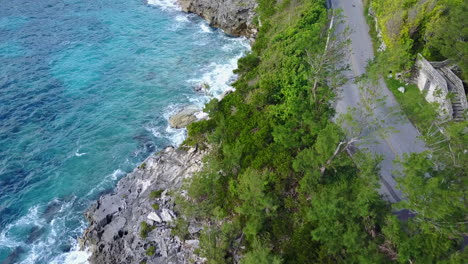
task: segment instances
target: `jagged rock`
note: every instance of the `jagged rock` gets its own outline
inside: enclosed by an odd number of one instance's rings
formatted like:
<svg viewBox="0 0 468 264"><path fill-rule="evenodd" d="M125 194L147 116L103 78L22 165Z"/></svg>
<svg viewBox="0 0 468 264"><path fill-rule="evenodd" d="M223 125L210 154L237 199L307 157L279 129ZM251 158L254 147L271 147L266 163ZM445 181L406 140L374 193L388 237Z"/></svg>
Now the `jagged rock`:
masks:
<svg viewBox="0 0 468 264"><path fill-rule="evenodd" d="M189 233L192 234L198 233L203 228L201 224L195 223L190 223L188 229Z"/></svg>
<svg viewBox="0 0 468 264"><path fill-rule="evenodd" d="M101 238L103 241L108 242L108 243L113 241L114 239L122 229L125 225L126 223L126 219L123 217L117 217L116 219L112 220L108 226L104 229L104 232Z"/></svg>
<svg viewBox="0 0 468 264"><path fill-rule="evenodd" d="M161 213L161 217L162 221L166 222L170 222L173 221L173 213L169 210L165 208L163 209L162 209Z"/></svg>
<svg viewBox="0 0 468 264"><path fill-rule="evenodd" d="M204 82L202 83L197 84L192 88L197 92L203 92L207 93L209 91L210 87L208 83Z"/></svg>
<svg viewBox="0 0 468 264"><path fill-rule="evenodd" d="M177 0L181 6L183 11L197 14L204 18L211 26L223 29L227 34L235 36L245 36L251 39L254 39L257 33L256 25L254 25L255 11L257 4L255 0L245 0L241 1L235 0Z"/></svg>
<svg viewBox="0 0 468 264"><path fill-rule="evenodd" d="M104 264L109 263L116 264L139 263L145 260L147 264L164 263L201 263L205 261L194 253L195 247L188 247L186 242L171 234L173 222L176 218L173 199L166 191L179 189L183 180L191 176L202 168L202 159L207 150L201 150L194 148L188 151L168 147L156 155L152 155L143 162L147 165L143 168L137 168L119 181L114 193L102 196L95 205L91 206L86 214L90 224L84 234L81 244L83 248L88 248L92 254L89 260L91 264ZM161 208L156 213L152 207L156 200L149 197L153 190L165 190L158 199ZM140 235L142 221L150 224L145 238ZM156 254L150 258L145 253L148 246L156 246ZM190 245L194 245L197 243L191 240Z"/></svg>
<svg viewBox="0 0 468 264"><path fill-rule="evenodd" d="M148 219L157 223L163 222L162 221L162 220L155 212L151 212L147 217Z"/></svg>
<svg viewBox="0 0 468 264"><path fill-rule="evenodd" d="M97 206L95 213L93 213L91 217L91 221L98 223L99 227L103 227L106 226L111 219L114 214L119 211L119 207L120 209L123 201L118 197L106 196L104 196L98 201Z"/></svg>
<svg viewBox="0 0 468 264"><path fill-rule="evenodd" d="M186 246L192 248L197 249L195 248L199 248L199 240L186 240L185 243Z"/></svg>
<svg viewBox="0 0 468 264"><path fill-rule="evenodd" d="M183 128L194 122L198 119L196 115L196 113L201 112L200 108L194 105L190 105L181 110L181 111L170 117L169 122L169 123L172 128Z"/></svg>
<svg viewBox="0 0 468 264"><path fill-rule="evenodd" d="M221 94L221 97L220 95L219 100L221 100L228 95L234 92L236 90L232 89L228 89L230 90L227 90Z"/></svg>

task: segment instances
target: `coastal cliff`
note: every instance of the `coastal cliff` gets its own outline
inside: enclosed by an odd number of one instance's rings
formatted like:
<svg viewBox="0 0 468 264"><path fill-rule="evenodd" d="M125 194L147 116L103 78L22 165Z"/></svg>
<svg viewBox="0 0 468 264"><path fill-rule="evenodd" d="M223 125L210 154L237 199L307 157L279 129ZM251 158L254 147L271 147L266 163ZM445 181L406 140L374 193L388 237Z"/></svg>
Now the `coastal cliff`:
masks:
<svg viewBox="0 0 468 264"><path fill-rule="evenodd" d="M91 253L89 260L91 264L113 263L117 264L130 263L144 264L157 263L203 263L207 260L198 256L194 253L199 246L198 234L201 230L201 224L178 213L175 207L175 193L182 194L181 186L184 179L190 178L203 167L202 158L207 154L208 150L200 150L196 148L186 150L168 147L162 151L147 158L140 166L120 180L113 193L102 196L85 214L90 224L80 241L82 248L87 248ZM216 1L212 0L178 0L183 11L197 14L206 19L212 26L221 28L228 34L234 36L244 36L252 40L256 37L257 31L253 23L256 5L256 0L245 0L241 1L231 0ZM183 231L189 235L181 239L172 232L179 217L187 224Z"/></svg>
<svg viewBox="0 0 468 264"><path fill-rule="evenodd" d="M149 157L135 170L119 181L114 193L102 196L85 214L91 225L86 229L81 244L91 251L90 263L111 263L115 264L126 263L202 263L203 259L195 255L194 251L198 246L199 242L196 238L196 234L202 228L196 223L190 220L188 227L189 239L183 240L170 234L179 215L174 209L174 198L169 193L180 188L183 180L190 177L202 168L202 159L206 152L192 148L188 150L184 150L168 147L159 153Z"/></svg>
<svg viewBox="0 0 468 264"><path fill-rule="evenodd" d="M198 14L207 21L211 26L223 29L227 34L235 36L245 36L252 40L254 39L257 33L256 25L254 25L255 11L257 4L255 0L178 0L179 3L183 11Z"/></svg>

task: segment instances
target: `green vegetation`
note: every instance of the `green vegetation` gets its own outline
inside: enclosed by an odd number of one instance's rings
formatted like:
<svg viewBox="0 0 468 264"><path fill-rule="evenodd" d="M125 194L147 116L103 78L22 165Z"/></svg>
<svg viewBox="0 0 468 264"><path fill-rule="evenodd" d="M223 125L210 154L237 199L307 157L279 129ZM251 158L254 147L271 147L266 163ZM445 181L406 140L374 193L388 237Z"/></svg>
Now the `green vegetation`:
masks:
<svg viewBox="0 0 468 264"><path fill-rule="evenodd" d="M351 159L346 150L350 142L340 126L330 121L335 113L332 105L336 89L342 81L335 63L341 56L341 44L332 40L328 49L324 53L329 15L322 0L291 0L281 1L259 0L258 13L262 26L250 54L240 60L237 72L241 78L234 84L236 92L229 94L221 101L214 100L205 107L211 119L191 124L186 144L211 145L211 150L202 172L194 176L187 186L189 199L180 196L177 203L185 215L210 223L202 230L200 238L201 254L211 263L232 263L235 255L243 255L242 263L385 263L393 261L400 263L461 263L466 251L459 252L462 236L466 231L466 181L466 158L458 159L455 166L439 166L449 161L435 155L427 160L427 153L411 156L401 162L407 177L399 184L409 199L396 207L410 209L418 215L406 221L400 221L393 215L391 206L385 203L377 193L379 182L378 167L379 159L358 151ZM458 146L456 152L466 147L467 133L463 127L453 127L451 144ZM417 98L412 95L404 106L415 112L417 119L423 128L431 117L409 105ZM445 179L446 172L452 175Z"/></svg>
<svg viewBox="0 0 468 264"><path fill-rule="evenodd" d="M455 62L460 68L462 77L467 81L468 71L468 46L466 40L468 33L465 19L468 15L468 3L464 0L398 0L394 1L386 0L366 0L366 9L371 7L377 17L378 25L382 30L384 42L388 45L387 51L378 53L375 59L368 68L370 79L375 79L382 75L386 76L389 71L393 72L403 70L408 72L410 66L414 63L417 53L421 53L430 60L440 60L449 59ZM415 85L404 86L399 80L385 78L385 82L401 106L406 115L421 133L424 140L433 151L431 154L434 166L438 167L442 164L453 164L458 168L462 167L463 154L468 144L466 137L468 125L467 121L455 123L438 120L437 105L426 101L423 95ZM366 17L371 26L370 34L376 39L375 24L371 16ZM405 87L406 92L402 94L396 90L401 86ZM427 154L421 154L421 157L426 158ZM445 175L448 179L454 175ZM379 44L374 42L374 49ZM459 175L467 176L463 173Z"/></svg>
<svg viewBox="0 0 468 264"><path fill-rule="evenodd" d="M140 223L140 236L143 238L147 238L149 232L151 232L155 227L146 223L145 221L144 221Z"/></svg>
<svg viewBox="0 0 468 264"><path fill-rule="evenodd" d="M161 193L162 194L164 190L154 190L150 192L149 197L151 199L156 199L161 197Z"/></svg>
<svg viewBox="0 0 468 264"><path fill-rule="evenodd" d="M159 210L160 206L159 204L155 203L156 204L152 204L152 208L155 210Z"/></svg>
<svg viewBox="0 0 468 264"><path fill-rule="evenodd" d="M145 252L147 256L154 256L156 251L156 246L153 245L149 246L146 250L146 252Z"/></svg>
<svg viewBox="0 0 468 264"><path fill-rule="evenodd" d="M394 94L396 99L399 103L402 109L410 120L421 132L428 131L438 116L437 107L435 104L428 103L424 98L424 96L420 91L416 85L410 84L406 86L400 81L396 79L385 79L387 86ZM397 90L400 86L405 88L405 92L403 94Z"/></svg>
<svg viewBox="0 0 468 264"><path fill-rule="evenodd" d="M382 31L383 39L388 47L387 51L381 56L384 61L387 68L395 71L408 70L414 62L417 53L421 53L430 60L439 60L450 59L456 62L461 69L464 80L468 80L468 45L467 41L468 35L468 28L466 22L466 17L468 17L468 5L466 0L368 0L367 2L373 9L378 19L378 26Z"/></svg>
<svg viewBox="0 0 468 264"><path fill-rule="evenodd" d="M184 217L178 217L176 220L175 225L176 226L172 228L171 233L173 235L185 240L189 238L190 234L188 231L189 224Z"/></svg>
<svg viewBox="0 0 468 264"><path fill-rule="evenodd" d="M144 170L146 167L146 163L143 162L138 168L141 170Z"/></svg>

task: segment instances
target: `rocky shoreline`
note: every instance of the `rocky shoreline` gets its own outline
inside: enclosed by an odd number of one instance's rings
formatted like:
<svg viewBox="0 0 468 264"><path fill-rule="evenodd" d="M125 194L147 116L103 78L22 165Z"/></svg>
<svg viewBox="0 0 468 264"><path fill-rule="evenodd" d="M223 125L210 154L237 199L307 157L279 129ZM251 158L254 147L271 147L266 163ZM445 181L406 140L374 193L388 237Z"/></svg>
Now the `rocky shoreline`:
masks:
<svg viewBox="0 0 468 264"><path fill-rule="evenodd" d="M196 255L196 250L199 246L198 233L201 229L201 224L191 219L186 219L178 214L174 207L175 203L174 193L180 190L183 181L202 169L203 165L202 160L208 151L191 148L187 150L168 147L162 151L147 158L140 166L120 180L113 193L102 196L85 214L90 224L80 240L81 247L90 251L91 255L88 262L101 264L108 263L116 264L185 263L204 263L206 260ZM197 14L206 19L212 26L221 28L228 34L235 36L244 36L253 41L257 33L253 21L257 4L255 0L178 0L183 11ZM188 237L184 240L172 234L176 220L181 217L186 221ZM189 113L179 113L176 124L173 117L171 122L173 127L183 127L196 120L192 117L194 110Z"/></svg>
<svg viewBox="0 0 468 264"><path fill-rule="evenodd" d="M196 14L203 18L212 26L221 28L228 34L234 36L243 36L249 38L252 42L255 38L257 33L257 28L254 20L256 15L255 10L257 6L256 0L178 0L179 3L183 11Z"/></svg>
<svg viewBox="0 0 468 264"><path fill-rule="evenodd" d="M90 224L80 242L83 248L87 248L91 252L90 263L148 263L203 263L203 259L194 254L194 250L198 247L199 243L195 234L201 230L199 223L189 222L188 231L192 237L186 240L182 240L171 233L179 216L174 209L174 198L169 193L180 188L184 179L190 178L193 174L201 170L203 157L208 151L194 148L185 150L168 147L157 154L150 156L137 168L119 181L114 193L102 196L85 214Z"/></svg>

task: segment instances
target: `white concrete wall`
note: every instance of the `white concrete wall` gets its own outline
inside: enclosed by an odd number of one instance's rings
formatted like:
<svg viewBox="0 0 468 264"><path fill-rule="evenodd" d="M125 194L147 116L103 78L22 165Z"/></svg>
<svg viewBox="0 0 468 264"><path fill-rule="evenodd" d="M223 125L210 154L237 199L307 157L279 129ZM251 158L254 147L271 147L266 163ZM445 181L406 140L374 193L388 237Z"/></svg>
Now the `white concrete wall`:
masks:
<svg viewBox="0 0 468 264"><path fill-rule="evenodd" d="M439 114L442 119L451 119L453 114L452 104L450 100L447 96L449 93L446 81L444 77L435 69L434 69L430 63L421 56L420 56L417 62L417 64L419 71L417 82L418 87L421 92L426 93L425 97L426 101L433 103L437 103L439 106ZM429 84L429 88L427 88L428 82ZM425 92L425 87L427 89Z"/></svg>

